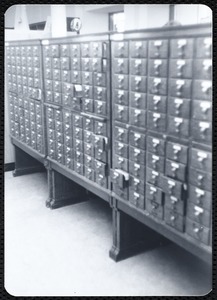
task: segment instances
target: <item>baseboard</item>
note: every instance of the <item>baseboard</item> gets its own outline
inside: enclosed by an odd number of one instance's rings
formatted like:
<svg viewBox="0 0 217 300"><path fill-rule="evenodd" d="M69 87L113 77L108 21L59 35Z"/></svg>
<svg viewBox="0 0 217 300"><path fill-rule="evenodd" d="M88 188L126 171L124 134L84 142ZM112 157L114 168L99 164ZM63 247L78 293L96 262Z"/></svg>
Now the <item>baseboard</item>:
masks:
<svg viewBox="0 0 217 300"><path fill-rule="evenodd" d="M15 168L15 164L13 161L12 163L8 163L4 164L4 172L11 171L13 171Z"/></svg>

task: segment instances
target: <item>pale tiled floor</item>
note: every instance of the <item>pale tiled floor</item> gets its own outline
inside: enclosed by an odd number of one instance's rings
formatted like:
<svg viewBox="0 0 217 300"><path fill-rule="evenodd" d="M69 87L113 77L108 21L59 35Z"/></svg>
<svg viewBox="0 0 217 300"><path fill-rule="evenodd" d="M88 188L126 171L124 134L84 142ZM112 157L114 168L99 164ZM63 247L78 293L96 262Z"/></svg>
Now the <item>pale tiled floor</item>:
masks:
<svg viewBox="0 0 217 300"><path fill-rule="evenodd" d="M140 254L120 262L116 263L109 258L108 254L112 241L111 218L111 208L102 200L94 200L54 210L49 209L45 207L45 201L48 195L47 191L46 174L40 173L13 178L11 172L6 172L5 177L5 286L8 293L17 296L71 296L80 295L92 296L96 295L107 296L118 296L125 295L129 296L168 295L203 295L211 290L211 272L210 267L200 260L177 246L172 244Z"/></svg>

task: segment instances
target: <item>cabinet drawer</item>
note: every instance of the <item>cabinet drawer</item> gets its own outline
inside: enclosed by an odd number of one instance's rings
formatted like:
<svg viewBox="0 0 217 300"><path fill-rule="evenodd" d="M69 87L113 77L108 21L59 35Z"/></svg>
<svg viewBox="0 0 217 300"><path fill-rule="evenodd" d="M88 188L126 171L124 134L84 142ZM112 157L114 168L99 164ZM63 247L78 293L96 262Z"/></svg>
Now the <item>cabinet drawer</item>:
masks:
<svg viewBox="0 0 217 300"><path fill-rule="evenodd" d="M155 137L151 136L148 136L147 139L147 149L148 151L157 155L164 156L165 152L165 141L163 139L159 139Z"/></svg>
<svg viewBox="0 0 217 300"><path fill-rule="evenodd" d="M97 160L96 159L94 164L96 173L97 174L99 174L105 177L106 177L107 171L107 165L104 163Z"/></svg>
<svg viewBox="0 0 217 300"><path fill-rule="evenodd" d="M191 123L191 130L193 138L197 141L205 142L210 144L212 141L212 126L210 122L199 121L197 120L192 120Z"/></svg>
<svg viewBox="0 0 217 300"><path fill-rule="evenodd" d="M114 136L116 137L114 138L120 142L127 144L128 144L128 139L129 141L128 134L128 130L120 127L115 126L114 132L115 132Z"/></svg>
<svg viewBox="0 0 217 300"><path fill-rule="evenodd" d="M59 58L55 58L51 59L52 58L46 58L46 61L49 67L51 62L52 66L52 68L55 69L60 69L61 68L60 63L60 59Z"/></svg>
<svg viewBox="0 0 217 300"><path fill-rule="evenodd" d="M71 82L75 84L81 84L81 72L77 71L72 71L71 74Z"/></svg>
<svg viewBox="0 0 217 300"><path fill-rule="evenodd" d="M83 125L85 130L92 131L93 131L94 127L94 124L93 119L88 118L84 118L83 124L85 125Z"/></svg>
<svg viewBox="0 0 217 300"><path fill-rule="evenodd" d="M115 58L117 59L113 59L113 63L114 71L115 74L128 74L129 72L129 66L128 59L120 58Z"/></svg>
<svg viewBox="0 0 217 300"><path fill-rule="evenodd" d="M51 69L47 69L49 68L45 69L44 73L45 72L44 74L45 78L46 79L51 80L52 78L52 73Z"/></svg>
<svg viewBox="0 0 217 300"><path fill-rule="evenodd" d="M71 61L71 70L76 71L80 71L81 69L81 60L77 58L72 58ZM89 62L89 58L87 61ZM82 60L83 62L83 59Z"/></svg>
<svg viewBox="0 0 217 300"><path fill-rule="evenodd" d="M94 99L97 100L106 101L107 98L106 93L107 93L106 88L100 87L94 87Z"/></svg>
<svg viewBox="0 0 217 300"><path fill-rule="evenodd" d="M166 157L172 160L185 164L187 164L187 155L188 147L183 145L171 142L167 142L166 149Z"/></svg>
<svg viewBox="0 0 217 300"><path fill-rule="evenodd" d="M85 44L81 44L81 56L84 57L89 57L91 54L90 44L88 43L83 43Z"/></svg>
<svg viewBox="0 0 217 300"><path fill-rule="evenodd" d="M170 115L185 118L189 118L190 116L190 101L189 99L185 99L170 97L169 99L168 112Z"/></svg>
<svg viewBox="0 0 217 300"><path fill-rule="evenodd" d="M118 155L123 157L128 158L129 154L128 153L128 145L126 145L126 144L115 141L115 147L114 145L115 151L115 153Z"/></svg>
<svg viewBox="0 0 217 300"><path fill-rule="evenodd" d="M64 140L64 134L63 136L62 132L55 132L55 137L57 142L63 144Z"/></svg>
<svg viewBox="0 0 217 300"><path fill-rule="evenodd" d="M162 192L160 189L155 186L151 185L147 183L146 186L146 198L151 200L159 204L162 204L163 197Z"/></svg>
<svg viewBox="0 0 217 300"><path fill-rule="evenodd" d="M162 176L161 181L161 186L164 193L168 195L172 195L179 199L182 199L183 186L181 182L168 178L164 176Z"/></svg>
<svg viewBox="0 0 217 300"><path fill-rule="evenodd" d="M100 42L92 42L91 45L91 53L93 57L102 57L105 51L106 50L102 47L104 46L105 48L106 46L106 45L104 42L102 46L102 43Z"/></svg>
<svg viewBox="0 0 217 300"><path fill-rule="evenodd" d="M163 173L164 171L164 157L160 156L158 156L154 154L148 152L147 155L147 163L148 167L157 171L158 172L159 172Z"/></svg>
<svg viewBox="0 0 217 300"><path fill-rule="evenodd" d="M53 82L50 80L45 80L45 89L51 91L53 90Z"/></svg>
<svg viewBox="0 0 217 300"><path fill-rule="evenodd" d="M74 168L75 172L76 172L81 175L84 175L84 165L76 161L74 161Z"/></svg>
<svg viewBox="0 0 217 300"><path fill-rule="evenodd" d="M146 140L145 135L138 132L132 131L130 131L129 135L129 139L130 145L141 149L145 150L146 146Z"/></svg>
<svg viewBox="0 0 217 300"><path fill-rule="evenodd" d="M55 103L61 105L62 103L62 94L58 92L54 92L53 95L54 104Z"/></svg>
<svg viewBox="0 0 217 300"><path fill-rule="evenodd" d="M85 112L93 112L94 108L94 107L93 103L94 104L92 99L87 99L83 98L82 101L82 110Z"/></svg>
<svg viewBox="0 0 217 300"><path fill-rule="evenodd" d="M194 203L189 202L187 208L187 214L188 218L189 218L194 221L198 223L207 227L209 227L211 222L211 212L206 210L199 206L194 204Z"/></svg>
<svg viewBox="0 0 217 300"><path fill-rule="evenodd" d="M87 168L95 169L94 168L94 158L90 156L86 155L84 155L84 163Z"/></svg>
<svg viewBox="0 0 217 300"><path fill-rule="evenodd" d="M120 197L125 200L128 200L128 188L120 188L119 185L115 184L113 184L113 192Z"/></svg>
<svg viewBox="0 0 217 300"><path fill-rule="evenodd" d="M150 59L149 62L149 76L156 77L154 76L161 77L167 77L168 75L168 60L166 59Z"/></svg>
<svg viewBox="0 0 217 300"><path fill-rule="evenodd" d="M127 91L126 91L115 89L114 92L114 99L115 103L122 105L128 106L129 104L129 95Z"/></svg>
<svg viewBox="0 0 217 300"><path fill-rule="evenodd" d="M70 55L73 57L80 57L80 45L78 44L73 44L71 45L70 46Z"/></svg>
<svg viewBox="0 0 217 300"><path fill-rule="evenodd" d="M171 57L174 58L192 58L194 49L193 51L194 40L192 39L174 39L172 40L171 41Z"/></svg>
<svg viewBox="0 0 217 300"><path fill-rule="evenodd" d="M202 101L196 100L198 101L193 100L192 103L192 116L194 119L207 121L211 122L212 118L212 103L209 101Z"/></svg>
<svg viewBox="0 0 217 300"><path fill-rule="evenodd" d="M210 192L203 190L191 185L189 185L189 200L200 207L204 208L205 210L210 211L212 210L212 196L211 192Z"/></svg>
<svg viewBox="0 0 217 300"><path fill-rule="evenodd" d="M73 129L74 137L75 139L79 139L82 140L83 138L83 129L82 129L78 127L74 127Z"/></svg>
<svg viewBox="0 0 217 300"><path fill-rule="evenodd" d="M147 56L147 43L148 45L147 41L131 41L130 44L130 56L133 58L146 58Z"/></svg>
<svg viewBox="0 0 217 300"><path fill-rule="evenodd" d="M127 188L129 184L129 174L119 169L112 170L111 168L110 173L111 180L113 183L113 190L114 190L118 187L120 190L125 191L123 190L127 191L126 187Z"/></svg>
<svg viewBox="0 0 217 300"><path fill-rule="evenodd" d="M140 109L141 109L145 110L146 108L146 94L142 93L131 92L130 95L130 105L135 108ZM127 105L129 104L125 104L123 105Z"/></svg>
<svg viewBox="0 0 217 300"><path fill-rule="evenodd" d="M194 70L194 77L195 79L206 80L211 80L212 76L212 60L210 59L197 59L196 61L195 59Z"/></svg>
<svg viewBox="0 0 217 300"><path fill-rule="evenodd" d="M162 113L166 113L167 107L167 97L165 96L153 95L149 95L148 98L148 109L151 111Z"/></svg>
<svg viewBox="0 0 217 300"><path fill-rule="evenodd" d="M83 152L83 142L82 141L78 139L74 139L74 147L76 151Z"/></svg>
<svg viewBox="0 0 217 300"><path fill-rule="evenodd" d="M168 56L168 40L153 40L149 41L149 57L152 58L167 58Z"/></svg>
<svg viewBox="0 0 217 300"><path fill-rule="evenodd" d="M73 110L77 111L81 111L81 98L77 98L75 97L71 99L71 96L65 95L62 96L66 99L67 99L67 105L72 107Z"/></svg>
<svg viewBox="0 0 217 300"><path fill-rule="evenodd" d="M132 190L130 190L129 193L129 202L137 207L141 209L144 209L145 207L145 201L144 196Z"/></svg>
<svg viewBox="0 0 217 300"><path fill-rule="evenodd" d="M120 105L115 104L115 109L114 113L115 117L115 120L126 123L130 122L129 121L129 111L128 107Z"/></svg>
<svg viewBox="0 0 217 300"><path fill-rule="evenodd" d="M89 144L84 142L84 153L89 156L92 156L93 158L94 154L94 145L93 144Z"/></svg>
<svg viewBox="0 0 217 300"><path fill-rule="evenodd" d="M69 57L61 57L60 60L61 69L64 70L69 70L70 68L70 61Z"/></svg>
<svg viewBox="0 0 217 300"><path fill-rule="evenodd" d="M174 162L170 160L166 159L166 163L165 174L166 175L169 177L182 181L185 181L186 179L186 165L180 163Z"/></svg>
<svg viewBox="0 0 217 300"><path fill-rule="evenodd" d="M95 113L102 115L106 115L107 114L106 107L106 102L102 101L94 100L94 109Z"/></svg>
<svg viewBox="0 0 217 300"><path fill-rule="evenodd" d="M62 85L61 81L53 81L53 91L57 93L61 93L62 92ZM73 90L72 91L72 86L69 84L64 84L65 90L64 88L63 92L67 93L71 93Z"/></svg>
<svg viewBox="0 0 217 300"><path fill-rule="evenodd" d="M99 121L95 121L94 124L94 133L99 135L106 136L107 136L107 128L106 123L104 123Z"/></svg>
<svg viewBox="0 0 217 300"><path fill-rule="evenodd" d="M192 80L186 79L170 79L169 81L170 89L170 93L169 91L170 96L175 97L186 98L190 99L191 97L191 90Z"/></svg>
<svg viewBox="0 0 217 300"><path fill-rule="evenodd" d="M99 72L99 73L103 72L102 65L102 59L100 58L92 58L92 72Z"/></svg>
<svg viewBox="0 0 217 300"><path fill-rule="evenodd" d="M95 181L95 174L94 170L85 166L84 173L86 178L87 178L92 181Z"/></svg>
<svg viewBox="0 0 217 300"><path fill-rule="evenodd" d="M204 37L202 38L197 38L196 41L196 57L199 58L211 58L212 52L212 38L210 37Z"/></svg>
<svg viewBox="0 0 217 300"><path fill-rule="evenodd" d="M166 130L166 115L161 113L157 113L148 111L148 128L151 130L161 132L165 132Z"/></svg>
<svg viewBox="0 0 217 300"><path fill-rule="evenodd" d="M176 212L165 207L164 215L164 219L166 223L167 224L172 227L181 232L185 231L184 230L184 217Z"/></svg>
<svg viewBox="0 0 217 300"><path fill-rule="evenodd" d="M129 80L128 75L114 75L113 81L114 83L114 87L117 89L128 90L129 88Z"/></svg>
<svg viewBox="0 0 217 300"><path fill-rule="evenodd" d="M147 87L147 78L143 76L131 76L131 90L135 92L137 92L146 93Z"/></svg>
<svg viewBox="0 0 217 300"><path fill-rule="evenodd" d="M82 76L81 74L82 78L82 84L87 85L93 85L93 79L92 72L81 72Z"/></svg>
<svg viewBox="0 0 217 300"><path fill-rule="evenodd" d="M91 62L90 58L82 58L81 61L81 70L85 72L91 72L92 70Z"/></svg>
<svg viewBox="0 0 217 300"><path fill-rule="evenodd" d="M93 133L90 131L84 130L84 134L82 136L84 135L84 142L88 143L92 143L93 141Z"/></svg>
<svg viewBox="0 0 217 300"><path fill-rule="evenodd" d="M131 59L130 62L130 74L135 75L146 76L147 74L147 60L145 59Z"/></svg>
<svg viewBox="0 0 217 300"><path fill-rule="evenodd" d="M59 45L51 45L50 48L50 56L53 57L59 57L60 56L60 52Z"/></svg>
<svg viewBox="0 0 217 300"><path fill-rule="evenodd" d="M195 186L200 188L203 189L211 191L212 189L212 174L210 173L203 172L202 170L192 169L194 168L189 168L189 182Z"/></svg>
<svg viewBox="0 0 217 300"><path fill-rule="evenodd" d="M130 178L130 189L131 189L136 192L140 194L145 195L145 185L144 181L132 176Z"/></svg>
<svg viewBox="0 0 217 300"><path fill-rule="evenodd" d="M65 166L70 169L73 170L74 168L74 166L73 159L65 157Z"/></svg>
<svg viewBox="0 0 217 300"><path fill-rule="evenodd" d="M45 96L46 102L53 102L53 93L50 91L45 91Z"/></svg>
<svg viewBox="0 0 217 300"><path fill-rule="evenodd" d="M70 125L71 123L71 112L66 110L63 110L63 114L61 118L61 113L60 111L56 112L55 111L56 116L58 116L57 118L60 122L63 118L63 122L66 124Z"/></svg>
<svg viewBox="0 0 217 300"><path fill-rule="evenodd" d="M123 57L127 58L128 56L128 42L114 42L112 43L113 49L114 57Z"/></svg>
<svg viewBox="0 0 217 300"><path fill-rule="evenodd" d="M129 158L130 160L139 164L145 165L145 160L146 162L145 155L145 151L140 149L136 148L130 146L129 151Z"/></svg>
<svg viewBox="0 0 217 300"><path fill-rule="evenodd" d="M97 86L106 87L106 74L104 73L93 73L93 76L94 86Z"/></svg>
<svg viewBox="0 0 217 300"><path fill-rule="evenodd" d="M180 215L184 215L184 201L181 200L173 196L171 196L165 195L165 207L166 207L170 210L176 212Z"/></svg>
<svg viewBox="0 0 217 300"><path fill-rule="evenodd" d="M146 199L146 209L152 216L162 220L163 218L163 206L149 199Z"/></svg>
<svg viewBox="0 0 217 300"><path fill-rule="evenodd" d="M191 167L207 172L211 172L212 168L212 153L210 152L205 151L193 148L190 151L190 161Z"/></svg>
<svg viewBox="0 0 217 300"><path fill-rule="evenodd" d="M168 126L168 133L169 133L176 136L176 137L180 136L179 137L187 138L189 135L189 121L190 120L176 117L170 117L169 115Z"/></svg>
<svg viewBox="0 0 217 300"><path fill-rule="evenodd" d="M72 147L72 137L69 135L64 135L64 143L66 147Z"/></svg>
<svg viewBox="0 0 217 300"><path fill-rule="evenodd" d="M142 180L146 179L145 178L145 169L144 165L142 165L135 163L131 161L129 161L129 171L131 175L141 179Z"/></svg>
<svg viewBox="0 0 217 300"><path fill-rule="evenodd" d="M94 152L95 157L96 159L105 163L107 163L107 152L99 148L95 147Z"/></svg>
<svg viewBox="0 0 217 300"><path fill-rule="evenodd" d="M167 80L166 78L150 77L149 78L149 92L150 94L163 95L167 96Z"/></svg>
<svg viewBox="0 0 217 300"><path fill-rule="evenodd" d="M118 169L122 170L126 172L130 171L127 169L129 169L128 166L128 159L125 158L117 155L114 155L114 166L117 170Z"/></svg>
<svg viewBox="0 0 217 300"><path fill-rule="evenodd" d="M83 126L83 120L82 116L75 114L73 114L73 126L82 128Z"/></svg>
<svg viewBox="0 0 217 300"><path fill-rule="evenodd" d="M145 128L146 124L146 112L147 111L138 109L132 108L130 108L130 124L132 124L132 125L140 127Z"/></svg>
<svg viewBox="0 0 217 300"><path fill-rule="evenodd" d="M76 161L77 162L83 165L84 163L84 156L82 152L76 150L74 153L74 157Z"/></svg>
<svg viewBox="0 0 217 300"><path fill-rule="evenodd" d="M193 89L193 99L202 100L207 100L211 101L212 99L212 82L207 80L194 80Z"/></svg>
<svg viewBox="0 0 217 300"><path fill-rule="evenodd" d="M191 220L188 218L186 218L186 233L192 237L207 245L209 244L209 238L210 230L204 226L203 226L200 224Z"/></svg>
<svg viewBox="0 0 217 300"><path fill-rule="evenodd" d="M70 147L64 146L64 151L65 157L73 159L72 158L74 157L74 153L72 148Z"/></svg>
<svg viewBox="0 0 217 300"><path fill-rule="evenodd" d="M60 81L61 79L61 71L57 69L55 69L54 71L53 69L52 79L55 81Z"/></svg>
<svg viewBox="0 0 217 300"><path fill-rule="evenodd" d="M69 56L70 54L70 50L69 52L70 48L69 50L69 45L65 44L67 45L60 45L60 55L63 57Z"/></svg>
<svg viewBox="0 0 217 300"><path fill-rule="evenodd" d="M71 135L72 134L72 130L71 125L67 124L63 124L63 128L64 134L69 135Z"/></svg>
<svg viewBox="0 0 217 300"><path fill-rule="evenodd" d="M62 97L62 102L64 107L71 107L73 99L72 101L72 99L70 95L69 94L65 95L67 94L63 94Z"/></svg>
<svg viewBox="0 0 217 300"><path fill-rule="evenodd" d="M86 98L93 99L93 90L92 86L84 85L83 86L83 97Z"/></svg>

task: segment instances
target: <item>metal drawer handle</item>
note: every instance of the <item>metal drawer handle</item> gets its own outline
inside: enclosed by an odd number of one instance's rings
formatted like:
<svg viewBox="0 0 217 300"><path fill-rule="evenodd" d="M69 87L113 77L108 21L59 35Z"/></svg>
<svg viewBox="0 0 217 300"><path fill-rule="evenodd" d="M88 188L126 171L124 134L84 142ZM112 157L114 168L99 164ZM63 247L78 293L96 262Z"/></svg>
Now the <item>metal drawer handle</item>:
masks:
<svg viewBox="0 0 217 300"><path fill-rule="evenodd" d="M212 65L212 61L210 60L204 60L203 63L203 68L205 71L209 71L210 70Z"/></svg>
<svg viewBox="0 0 217 300"><path fill-rule="evenodd" d="M198 175L197 180L198 178L198 180L201 185L203 178L204 180L204 176L202 175Z"/></svg>
<svg viewBox="0 0 217 300"><path fill-rule="evenodd" d="M212 84L211 83L210 81L203 81L201 84L202 91L203 93L207 93L208 94L210 89L211 89Z"/></svg>
<svg viewBox="0 0 217 300"><path fill-rule="evenodd" d="M156 104L157 106L159 102L160 104L161 98L160 96L154 96L153 98L155 106Z"/></svg>

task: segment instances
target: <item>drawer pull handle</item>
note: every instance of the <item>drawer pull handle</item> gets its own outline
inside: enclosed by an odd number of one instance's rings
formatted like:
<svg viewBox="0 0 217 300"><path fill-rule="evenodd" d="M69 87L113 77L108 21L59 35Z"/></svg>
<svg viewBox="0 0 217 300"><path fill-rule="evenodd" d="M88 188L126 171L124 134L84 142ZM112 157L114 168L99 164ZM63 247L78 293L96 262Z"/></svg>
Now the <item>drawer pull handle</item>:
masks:
<svg viewBox="0 0 217 300"><path fill-rule="evenodd" d="M205 71L209 71L210 70L212 65L212 61L210 60L204 60L203 63L203 68Z"/></svg>
<svg viewBox="0 0 217 300"><path fill-rule="evenodd" d="M210 89L211 89L212 84L211 83L210 81L203 81L201 84L202 91L203 93L207 93L208 94Z"/></svg>

